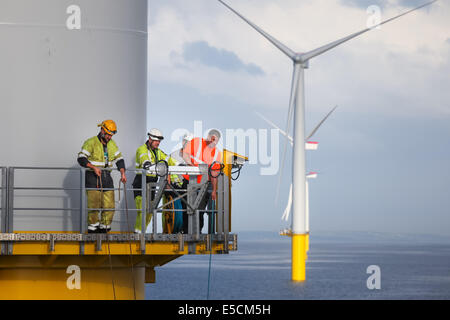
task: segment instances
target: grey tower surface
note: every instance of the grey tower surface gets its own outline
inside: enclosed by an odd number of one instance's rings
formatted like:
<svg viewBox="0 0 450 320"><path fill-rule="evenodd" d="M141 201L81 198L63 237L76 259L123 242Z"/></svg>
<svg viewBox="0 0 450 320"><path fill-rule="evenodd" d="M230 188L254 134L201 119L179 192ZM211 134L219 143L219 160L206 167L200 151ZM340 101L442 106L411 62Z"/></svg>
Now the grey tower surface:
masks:
<svg viewBox="0 0 450 320"><path fill-rule="evenodd" d="M146 131L147 85L147 0L79 0L75 1L57 0L0 0L0 134L0 167L52 167L79 168L76 158L83 142L98 133L97 124L106 119L113 119L118 124L118 133L114 138L125 158L127 168L133 168L135 149L144 142ZM28 210L15 210L14 215L14 230L49 230L71 231L79 224L79 211L61 210L36 211ZM44 207L61 208L78 208L80 199L80 190L66 190L43 191L36 190L14 190L14 208ZM17 188L21 186L78 188L80 184L80 172L76 170L31 170L19 169L14 171L14 183ZM129 173L129 179L131 184L133 174Z"/></svg>

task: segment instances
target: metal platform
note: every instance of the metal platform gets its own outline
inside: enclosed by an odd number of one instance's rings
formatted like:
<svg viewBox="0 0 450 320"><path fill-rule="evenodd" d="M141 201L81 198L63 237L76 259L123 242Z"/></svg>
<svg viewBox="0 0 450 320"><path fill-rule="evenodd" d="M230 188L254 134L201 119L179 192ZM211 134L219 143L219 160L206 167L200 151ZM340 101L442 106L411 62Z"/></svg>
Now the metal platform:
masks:
<svg viewBox="0 0 450 320"><path fill-rule="evenodd" d="M1 181L0 252L2 256L18 254L53 254L57 251L65 255L64 251L54 249L63 244L70 245L67 254L77 251L79 255L102 253L103 244L126 245L134 245L133 254L142 255L152 254L152 247L166 248L166 254L195 254L208 252L221 253L237 250L237 234L231 234L231 205L230 179L222 173L218 177L218 188L216 206L212 206L207 191L210 186L208 179L208 168L184 167L168 167L166 175L162 175L157 183L144 183L146 170L128 170L142 173L143 182L141 191L143 196L142 211L154 214L148 229L150 233L143 227L141 234L131 233L130 224L134 224L137 211L132 198L128 201L131 205L125 209L123 200L116 204L113 229L109 234L87 234L87 210L87 204L85 182L86 168L26 167L1 167ZM177 197L186 204L184 211L188 217L188 234L178 233L174 234L158 232L162 229L163 215L168 209L161 199L169 187L167 180L168 174L186 174L194 176L185 190L177 190L184 195ZM125 197L131 197L133 189L128 187L124 189L112 188L119 196L123 192ZM203 219L203 215L207 216L207 234L202 234L199 225L199 219ZM201 183L197 183L196 175L202 175ZM158 175L156 166L151 172ZM153 201L149 200L153 191ZM84 250L88 246L95 249ZM112 170L113 178L117 171ZM145 219L142 214L142 227ZM67 184L67 179L73 183Z"/></svg>
<svg viewBox="0 0 450 320"><path fill-rule="evenodd" d="M126 245L134 245L132 253L136 255L143 255L154 254L155 252L148 249L155 245L164 245L168 247L167 253L192 254L211 252L218 254L237 250L237 234L203 234L197 235L171 234L144 234L121 233L99 234L56 233L55 233L0 233L0 243L3 243L1 255L15 255L14 246L20 244L28 244L29 250L23 251L22 249L19 254L52 254L56 252L56 246L63 243L73 245L67 250L67 254L73 254L73 246L79 247L79 255L85 255L85 245L95 244L95 252L102 251L103 244ZM46 251L38 250L32 244L45 244L48 248ZM65 254L63 250L57 250L61 254Z"/></svg>

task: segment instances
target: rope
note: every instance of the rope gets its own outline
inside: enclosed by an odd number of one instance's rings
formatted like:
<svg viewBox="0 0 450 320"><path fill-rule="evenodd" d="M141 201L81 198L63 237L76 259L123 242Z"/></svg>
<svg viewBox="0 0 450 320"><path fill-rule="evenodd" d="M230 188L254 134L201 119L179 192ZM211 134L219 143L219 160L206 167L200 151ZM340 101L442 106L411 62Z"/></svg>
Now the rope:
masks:
<svg viewBox="0 0 450 320"><path fill-rule="evenodd" d="M129 243L130 257L130 261L132 277L134 294L134 300L137 300L136 295L135 277L134 272L133 262L132 255L132 251L131 238L129 238ZM128 210L128 206L126 192L126 186L124 182L124 194L125 202L126 214L127 224L128 230L130 230L129 217ZM119 195L120 193L120 182L119 184Z"/></svg>
<svg viewBox="0 0 450 320"><path fill-rule="evenodd" d="M208 277L208 281L207 296L207 300L209 300L210 292L210 286L211 270L212 253L212 247L210 252L209 259L209 264Z"/></svg>
<svg viewBox="0 0 450 320"><path fill-rule="evenodd" d="M173 234L173 233L175 226L175 214L176 216L175 207L175 201L173 200L173 196L169 195L166 197L170 204L168 207L169 211L169 215L168 217L169 219L166 220L166 224L167 230L169 234ZM172 225L170 225L170 211L172 212Z"/></svg>
<svg viewBox="0 0 450 320"><path fill-rule="evenodd" d="M210 292L211 273L212 255L212 247L213 249L212 242L212 236L210 239L210 243L211 247L209 257L208 279L207 296L207 300L209 300ZM210 226L209 229L211 230L210 234L211 236L212 232L211 234L213 226L212 220L213 222L214 217L215 201L212 200L212 206L214 209L212 209L212 210L209 217L209 222Z"/></svg>
<svg viewBox="0 0 450 320"><path fill-rule="evenodd" d="M234 182L235 181L239 178L241 172L242 166L239 166L237 170L231 172L231 178ZM234 174L237 173L237 176L233 177L233 173Z"/></svg>
<svg viewBox="0 0 450 320"><path fill-rule="evenodd" d="M177 199L179 199L184 203L185 203L188 208L193 211L195 211L195 209L183 198L187 197L187 191L185 195L180 195L174 187L169 183L167 185L170 187L171 191L175 193L177 197ZM162 208L166 206L167 205L163 205Z"/></svg>
<svg viewBox="0 0 450 320"><path fill-rule="evenodd" d="M225 166L224 164L218 161L214 161L208 168L208 173L209 177L214 178L216 178L220 176L223 172L223 170ZM218 164L220 168L221 169L212 169L212 167L216 164ZM213 171L218 171L218 173L217 175L213 175L212 172Z"/></svg>
<svg viewBox="0 0 450 320"><path fill-rule="evenodd" d="M112 259L110 249L110 244L108 234L106 233L107 244L108 246L109 263L110 267L111 279L113 291L114 300L116 300L116 294L114 280L113 274ZM103 170L99 178L97 178L97 186L98 184L98 180L100 181L101 197L101 206L102 206L101 210L104 210L103 205L103 193L102 178ZM106 229L106 218L105 220L105 231Z"/></svg>

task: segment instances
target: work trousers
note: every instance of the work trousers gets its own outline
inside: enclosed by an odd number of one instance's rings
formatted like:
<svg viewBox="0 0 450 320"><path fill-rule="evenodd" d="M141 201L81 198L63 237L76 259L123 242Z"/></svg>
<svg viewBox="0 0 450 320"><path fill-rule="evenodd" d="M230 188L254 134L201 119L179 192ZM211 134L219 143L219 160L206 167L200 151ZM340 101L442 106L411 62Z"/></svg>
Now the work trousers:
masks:
<svg viewBox="0 0 450 320"><path fill-rule="evenodd" d="M106 191L92 190L88 190L87 193L88 217L88 223L91 225L95 225L102 224L106 226L110 226L113 220L115 205L114 191ZM89 208L93 208L94 210L89 210ZM100 214L101 218L99 221L99 215ZM103 209L101 210L96 210L97 209Z"/></svg>
<svg viewBox="0 0 450 320"><path fill-rule="evenodd" d="M207 190L207 194L204 199L200 202L199 209L200 210L215 210L215 205L214 201L211 200L212 190L212 184L210 183ZM200 211L199 216L199 223L200 233L202 233L202 231L204 224L204 217L205 213ZM211 219L212 215L210 212L208 215L207 213L208 219L208 233L212 233L212 229L213 229Z"/></svg>
<svg viewBox="0 0 450 320"><path fill-rule="evenodd" d="M135 231L141 231L142 229L142 190L134 190L134 196L137 213L135 224ZM135 178L132 185L134 189L142 189L142 178L141 174L136 174ZM152 212L149 212L147 207L146 217L145 218L146 225L145 230L151 222L152 216ZM156 183L159 179L156 177L152 177L146 176L146 183ZM155 195L155 191L153 189L151 192L151 201L153 200Z"/></svg>
<svg viewBox="0 0 450 320"><path fill-rule="evenodd" d="M135 230L138 231L138 230L141 231L142 229L142 196L137 196L136 195L135 200L136 209L138 209L136 219L135 226ZM151 221L152 217L152 214L147 207L147 211L145 219L146 226L145 229L147 228Z"/></svg>
<svg viewBox="0 0 450 320"><path fill-rule="evenodd" d="M93 171L86 171L86 188L97 189L95 190L87 190L88 224L94 226L98 226L101 224L105 226L110 226L113 220L114 215L115 203L114 190L102 190L105 189L110 189L114 188L113 180L109 171L102 171L101 177L97 177Z"/></svg>
<svg viewBox="0 0 450 320"><path fill-rule="evenodd" d="M202 231L204 224L204 218L205 212L202 210L211 210L215 209L215 206L214 201L211 200L212 190L212 185L213 184L209 183L205 196L201 201L198 208L200 212L199 213L199 232L202 233ZM183 218L183 231L184 233L188 233L188 214L186 214ZM208 232L213 229L212 228L211 222L208 218ZM197 190L196 192L196 197L200 191L201 190ZM211 216L213 215L208 215Z"/></svg>

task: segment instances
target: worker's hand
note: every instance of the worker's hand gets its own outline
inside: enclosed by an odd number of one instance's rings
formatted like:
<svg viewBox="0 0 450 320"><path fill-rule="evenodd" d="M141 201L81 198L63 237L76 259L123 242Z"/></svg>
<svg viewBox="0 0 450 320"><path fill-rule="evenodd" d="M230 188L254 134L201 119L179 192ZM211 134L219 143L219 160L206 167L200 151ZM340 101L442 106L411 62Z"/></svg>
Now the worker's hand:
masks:
<svg viewBox="0 0 450 320"><path fill-rule="evenodd" d="M149 161L145 161L143 164L143 168L144 170L148 170L151 165L151 162Z"/></svg>
<svg viewBox="0 0 450 320"><path fill-rule="evenodd" d="M93 166L93 168L92 168L95 174L99 177L101 176L101 169L100 169L97 167Z"/></svg>
<svg viewBox="0 0 450 320"><path fill-rule="evenodd" d="M127 180L125 173L122 173L121 178L121 182L124 184L126 184Z"/></svg>
<svg viewBox="0 0 450 320"><path fill-rule="evenodd" d="M216 201L217 195L216 191L213 191L211 195L211 199L214 201Z"/></svg>

